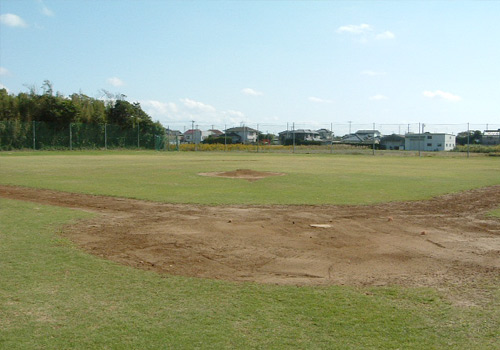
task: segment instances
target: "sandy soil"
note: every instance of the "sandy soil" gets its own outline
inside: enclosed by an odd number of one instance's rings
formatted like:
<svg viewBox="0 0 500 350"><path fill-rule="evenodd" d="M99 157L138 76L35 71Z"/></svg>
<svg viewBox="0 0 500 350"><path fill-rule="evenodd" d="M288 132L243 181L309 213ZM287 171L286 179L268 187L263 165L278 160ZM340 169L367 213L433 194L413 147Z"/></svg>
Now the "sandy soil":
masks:
<svg viewBox="0 0 500 350"><path fill-rule="evenodd" d="M167 274L276 284L315 285L341 284L352 285L374 285L437 286L473 284L480 279L498 281L500 274L500 220L485 216L486 212L500 206L500 186L496 186L447 195L425 201L389 203L369 206L213 206L166 204L145 201L70 193L0 185L0 196L15 199L98 212L96 217L65 228L64 234L88 252L123 264Z"/></svg>

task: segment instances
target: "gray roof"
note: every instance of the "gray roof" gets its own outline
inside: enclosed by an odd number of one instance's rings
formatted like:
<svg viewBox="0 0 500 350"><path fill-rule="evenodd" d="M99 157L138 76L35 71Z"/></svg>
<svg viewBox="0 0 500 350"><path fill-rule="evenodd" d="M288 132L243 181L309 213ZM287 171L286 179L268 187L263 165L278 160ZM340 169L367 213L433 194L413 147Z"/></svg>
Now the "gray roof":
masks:
<svg viewBox="0 0 500 350"><path fill-rule="evenodd" d="M226 132L257 132L257 130L249 127L236 127L232 128L226 129Z"/></svg>

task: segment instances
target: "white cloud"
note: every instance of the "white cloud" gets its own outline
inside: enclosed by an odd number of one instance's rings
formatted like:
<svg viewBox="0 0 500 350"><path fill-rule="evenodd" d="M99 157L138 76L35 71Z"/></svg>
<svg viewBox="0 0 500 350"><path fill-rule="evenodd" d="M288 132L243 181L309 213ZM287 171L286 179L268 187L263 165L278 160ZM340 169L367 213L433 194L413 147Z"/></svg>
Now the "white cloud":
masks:
<svg viewBox="0 0 500 350"><path fill-rule="evenodd" d="M310 97L307 99L311 102L318 103L324 103L329 104L333 102L332 100L324 99L316 97Z"/></svg>
<svg viewBox="0 0 500 350"><path fill-rule="evenodd" d="M119 87L124 85L124 83L120 78L116 77L111 77L107 79L107 81L108 83L115 87Z"/></svg>
<svg viewBox="0 0 500 350"><path fill-rule="evenodd" d="M460 101L461 97L448 92L446 92L439 90L435 90L437 91L424 91L423 94L425 97L434 98L441 98L449 101L456 102Z"/></svg>
<svg viewBox="0 0 500 350"><path fill-rule="evenodd" d="M206 129L211 127L211 125L217 125L220 127L225 124L229 125L238 125L242 122L248 122L247 118L244 113L236 110L219 111L214 107L208 104L187 98L182 98L179 105L173 102L164 102L153 100L140 101L142 107L154 120L158 120L164 124L174 128L182 129L183 126L191 128L191 121L194 120L196 125L199 125L200 129Z"/></svg>
<svg viewBox="0 0 500 350"><path fill-rule="evenodd" d="M43 15L50 17L54 16L54 12L48 8L46 6L43 1L44 0L38 0L36 1L40 4L41 8L40 10Z"/></svg>
<svg viewBox="0 0 500 350"><path fill-rule="evenodd" d="M203 112L207 112L211 113L216 111L215 107L212 106L204 103L186 98L180 100L187 108L192 109L198 110Z"/></svg>
<svg viewBox="0 0 500 350"><path fill-rule="evenodd" d="M253 96L262 96L263 94L262 92L255 90L251 88L245 88L241 90L242 93L246 95Z"/></svg>
<svg viewBox="0 0 500 350"><path fill-rule="evenodd" d="M27 27L27 25L25 21L20 17L14 14L6 13L8 14L4 14L0 15L0 23L4 24L11 27Z"/></svg>
<svg viewBox="0 0 500 350"><path fill-rule="evenodd" d="M386 74L386 72L377 71L365 70L359 73L362 75L373 76L381 76Z"/></svg>
<svg viewBox="0 0 500 350"><path fill-rule="evenodd" d="M369 100L375 101L386 100L388 99L388 97L384 95L380 94L379 94L369 97Z"/></svg>
<svg viewBox="0 0 500 350"><path fill-rule="evenodd" d="M373 30L372 26L368 24L362 24L358 25L348 25L339 27L337 30L338 33L347 33L359 35L357 34L363 34L369 32Z"/></svg>
<svg viewBox="0 0 500 350"><path fill-rule="evenodd" d="M337 33L346 33L354 35L359 38L361 37L360 41L367 44L368 40L386 40L395 38L395 34L390 31L386 31L377 34L374 27L368 24L352 25L348 25L342 26L337 29Z"/></svg>
<svg viewBox="0 0 500 350"><path fill-rule="evenodd" d="M234 110L229 110L222 113L230 119L241 120L246 119L246 117L243 112L238 111Z"/></svg>
<svg viewBox="0 0 500 350"><path fill-rule="evenodd" d="M143 101L142 100L141 105L146 111L147 109L148 114L157 115L168 115L171 113L176 113L178 112L178 108L175 103L171 102L166 103L154 100L146 100L148 101Z"/></svg>
<svg viewBox="0 0 500 350"><path fill-rule="evenodd" d="M9 89L4 85L0 83L0 89L4 89L8 92L6 93L10 93Z"/></svg>
<svg viewBox="0 0 500 350"><path fill-rule="evenodd" d="M6 68L2 67L0 67L0 75L8 75L10 73Z"/></svg>
<svg viewBox="0 0 500 350"><path fill-rule="evenodd" d="M374 37L378 40L386 40L393 39L395 38L395 34L390 31L385 31L385 32L378 34Z"/></svg>

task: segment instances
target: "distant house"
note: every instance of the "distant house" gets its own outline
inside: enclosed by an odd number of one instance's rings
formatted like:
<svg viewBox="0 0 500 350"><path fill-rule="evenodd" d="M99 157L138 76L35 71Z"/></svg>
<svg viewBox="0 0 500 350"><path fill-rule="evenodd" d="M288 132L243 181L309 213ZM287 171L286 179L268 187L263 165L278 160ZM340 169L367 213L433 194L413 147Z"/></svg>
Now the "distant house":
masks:
<svg viewBox="0 0 500 350"><path fill-rule="evenodd" d="M208 131L204 131L197 129L191 129L184 132L184 142L187 143L193 143L198 144L210 135Z"/></svg>
<svg viewBox="0 0 500 350"><path fill-rule="evenodd" d="M325 128L317 130L317 131L321 140L324 141L331 141L333 137L333 133L331 130L325 129L323 129Z"/></svg>
<svg viewBox="0 0 500 350"><path fill-rule="evenodd" d="M486 130L483 132L482 139L482 144L487 145L499 145L500 143L500 129L496 130Z"/></svg>
<svg viewBox="0 0 500 350"><path fill-rule="evenodd" d="M405 148L405 137L401 135L395 134L391 134L393 135L389 135L381 137L380 141L380 145L381 149L390 150L404 150Z"/></svg>
<svg viewBox="0 0 500 350"><path fill-rule="evenodd" d="M165 135L171 138L178 138L180 139L183 135L181 131L177 130L165 129Z"/></svg>
<svg viewBox="0 0 500 350"><path fill-rule="evenodd" d="M233 143L257 143L258 131L254 129L249 127L244 126L242 127L238 127L230 128L226 130L226 136L230 138L231 138Z"/></svg>
<svg viewBox="0 0 500 350"><path fill-rule="evenodd" d="M425 151L450 151L454 149L456 145L456 139L455 135L444 133L427 133L419 134L407 133L405 136L405 149L409 150L418 151L416 150Z"/></svg>
<svg viewBox="0 0 500 350"><path fill-rule="evenodd" d="M299 129L295 130L290 130L284 131L279 133L279 139L282 144L287 144L291 141L295 140L296 143L309 142L313 141L316 142L321 142L320 134L316 131L311 130L307 129Z"/></svg>
<svg viewBox="0 0 500 350"><path fill-rule="evenodd" d="M181 131L177 130L165 129L165 136L167 140L168 143L172 144L176 144L181 141L183 137L183 133Z"/></svg>
<svg viewBox="0 0 500 350"><path fill-rule="evenodd" d="M222 134L223 136L223 132L219 130L215 129L210 129L207 131L208 135L208 136L217 137L221 136Z"/></svg>
<svg viewBox="0 0 500 350"><path fill-rule="evenodd" d="M380 144L381 133L377 130L359 130L355 133L346 135L341 139L341 143L350 144L370 145L374 143L376 144Z"/></svg>

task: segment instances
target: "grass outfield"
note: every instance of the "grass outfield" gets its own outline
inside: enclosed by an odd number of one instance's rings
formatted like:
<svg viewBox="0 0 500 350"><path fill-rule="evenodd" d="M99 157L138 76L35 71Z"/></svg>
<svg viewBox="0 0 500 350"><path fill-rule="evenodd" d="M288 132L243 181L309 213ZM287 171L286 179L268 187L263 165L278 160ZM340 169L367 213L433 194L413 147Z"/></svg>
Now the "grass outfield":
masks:
<svg viewBox="0 0 500 350"><path fill-rule="evenodd" d="M166 276L126 267L83 253L66 240L57 235L58 228L73 220L91 216L80 211L9 200L0 199L0 349L256 349L498 349L499 308L494 301L476 307L461 307L452 305L432 289L326 287L299 287L263 285Z"/></svg>
<svg viewBox="0 0 500 350"><path fill-rule="evenodd" d="M497 286L475 286L480 289L493 291L475 306L453 304L432 288L373 287L359 288L342 286L304 287L264 285L168 276L130 268L86 254L57 234L63 224L92 215L81 211L10 200L0 199L0 349L282 349L499 349L500 293ZM0 183L88 193L140 198L166 202L264 204L298 204L347 203L366 204L386 201L425 199L436 195L500 183L500 162L494 157L475 158L431 157L413 158L327 155L119 152L17 152L0 154ZM254 182L236 179L198 177L199 172L233 170L239 168L267 171L285 172L288 176L268 178Z"/></svg>
<svg viewBox="0 0 500 350"><path fill-rule="evenodd" d="M336 155L251 154L247 153L131 152L16 152L0 154L0 183L52 189L66 191L128 197L175 203L228 204L367 204L380 202L425 199L437 195L491 185L500 184L500 162L494 157L461 158L445 157L399 157ZM254 182L237 179L202 177L197 173L234 170L244 168L260 171L285 172L287 176L267 178Z"/></svg>

